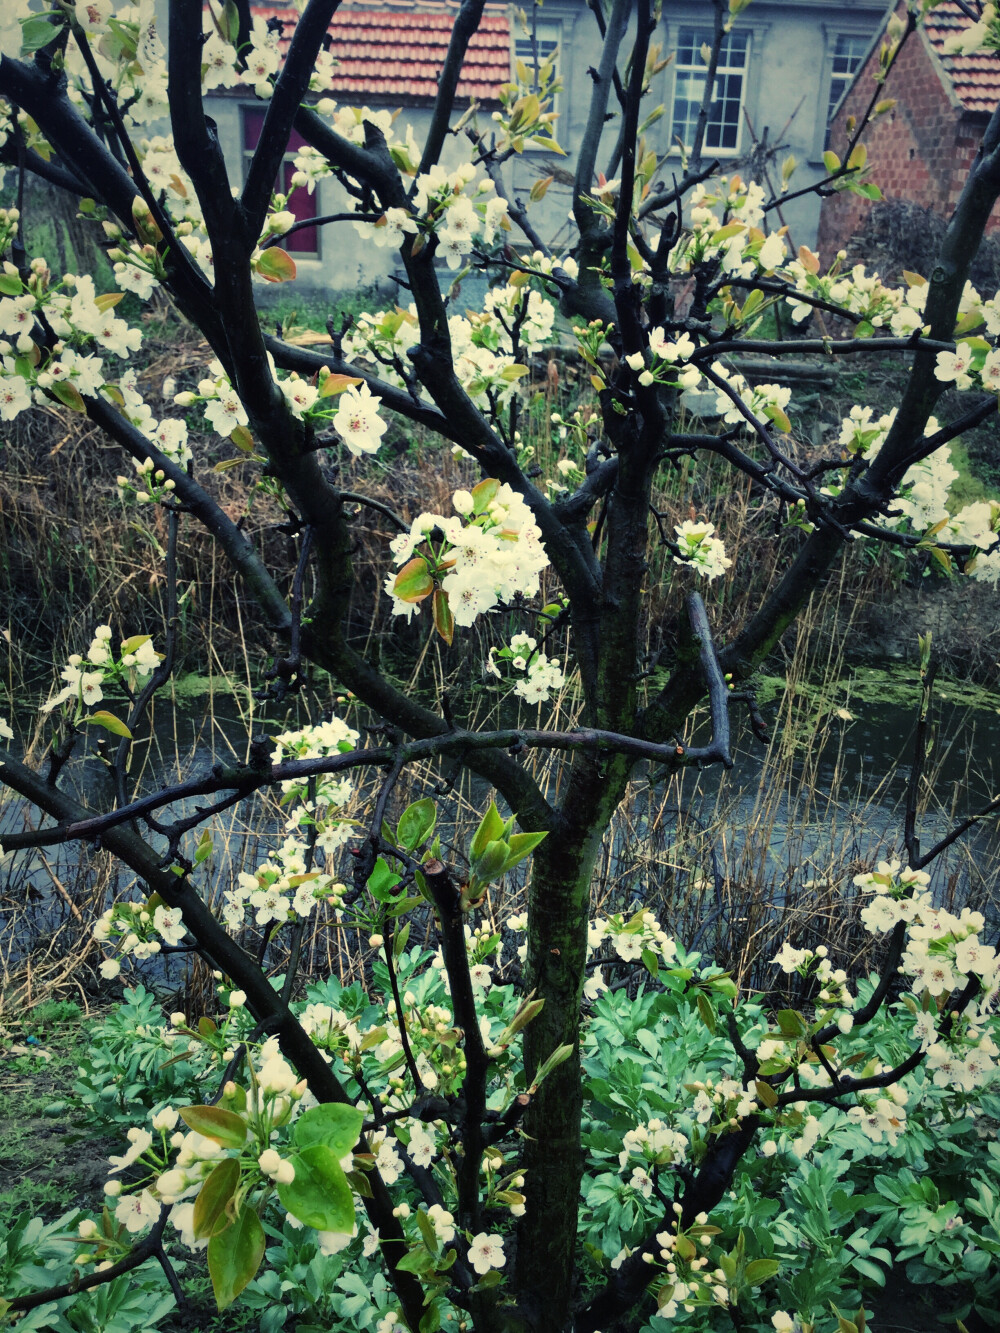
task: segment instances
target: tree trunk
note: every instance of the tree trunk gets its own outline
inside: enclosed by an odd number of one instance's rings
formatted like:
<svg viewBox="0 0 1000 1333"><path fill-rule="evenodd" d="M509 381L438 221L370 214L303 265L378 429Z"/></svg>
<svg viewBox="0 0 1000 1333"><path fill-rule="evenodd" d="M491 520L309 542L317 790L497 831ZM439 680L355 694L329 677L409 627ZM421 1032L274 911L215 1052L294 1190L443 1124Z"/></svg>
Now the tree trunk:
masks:
<svg viewBox="0 0 1000 1333"><path fill-rule="evenodd" d="M561 1333L570 1328L575 1283L574 1262L583 1160L581 1141L582 1096L579 1046L581 998L585 972L592 875L608 825L624 793L632 763L619 756L604 761L581 753L574 765L562 811L563 822L535 851L529 898L528 964L529 986L546 999L543 1010L525 1031L525 1065L529 1084L539 1066L561 1045L572 1045L574 1054L544 1079L526 1117L524 1155L526 1211L517 1231L516 1286L518 1306L531 1333Z"/></svg>

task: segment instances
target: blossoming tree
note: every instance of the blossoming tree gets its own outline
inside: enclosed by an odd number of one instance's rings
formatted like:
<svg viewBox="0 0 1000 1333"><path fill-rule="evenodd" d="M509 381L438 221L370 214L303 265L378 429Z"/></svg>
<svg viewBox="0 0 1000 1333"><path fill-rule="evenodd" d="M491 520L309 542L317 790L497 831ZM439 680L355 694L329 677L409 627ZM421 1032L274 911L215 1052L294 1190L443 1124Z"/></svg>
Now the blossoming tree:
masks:
<svg viewBox="0 0 1000 1333"><path fill-rule="evenodd" d="M0 417L52 402L93 420L134 464L118 479L123 503L164 508L172 556L184 524L203 524L277 641L276 687L295 691L309 662L325 668L366 709L368 740L339 716L251 747L246 760L153 792L133 789L126 764L131 741L172 668L172 632L150 625L127 637L99 624L45 707L56 728L45 773L16 757L10 723L0 722L2 781L46 816L39 831L10 835L5 853L72 840L99 842L138 875L143 897L111 905L98 926L112 978L124 959L193 947L222 974L221 1016L173 1015L168 1044L199 1051L216 1089L201 1105L158 1107L113 1163L103 1218L80 1225L82 1287L99 1284L176 1245L203 1248L220 1308L237 1299L262 1264L265 1220L315 1230L318 1245L383 1264L390 1284L377 1328L473 1327L479 1333L604 1333L644 1308L660 1321L731 1305L774 1277L777 1261L719 1249L711 1218L745 1153L808 1155L820 1130L814 1108L841 1107L873 1143L905 1132L906 1077L926 1060L937 1084L967 1090L992 1077L996 959L978 914L935 908L910 808L906 856L860 877L868 929L886 937L881 976L855 987L821 949L783 948L774 963L808 983L809 1003L774 1014L669 939L650 910L591 920L590 887L604 838L638 763L731 765L729 697L771 650L855 536L929 550L953 572L996 580L998 507L947 508L948 441L997 412L1000 300L967 285L969 266L1000 188L1000 112L992 117L933 272L897 291L872 274L790 250L775 210L792 195L723 174L703 151L717 55L730 15L720 4L694 147L670 158L647 103L659 10L644 0L594 6L604 43L573 175L573 244L555 252L533 225L531 203L508 190L505 166L529 142L557 151L552 63L519 69L493 118L455 113L456 85L484 0L461 0L424 143L385 114L323 98L332 57L322 45L338 0L307 0L286 49L245 0L170 0L167 32L158 31L152 1L60 0L44 14L26 7L0 67L2 158L17 188L29 172L74 195L106 236L117 289L100 292L91 276L52 273L15 206L0 212ZM450 645L475 625L494 636L483 666L526 706L567 694L571 726L466 727L460 701L413 698L367 657L346 616L355 578L352 515L370 500L338 485L336 454L376 455L391 415L463 449L480 474L443 512L406 520L372 501L394 533L383 581L394 611ZM305 348L264 331L255 284L295 278L283 241L296 222L274 182L293 128L302 138L292 189L335 176L349 203L331 220L399 253L411 297ZM798 545L730 642L718 645L699 590L738 559L708 521L653 526L652 491L662 468L710 455L754 482ZM789 446L795 403L781 384L749 384L725 359L733 354L906 352L913 370L894 413L855 406L822 463L805 468ZM592 964L603 958L644 966L651 978L642 1021L658 1072L679 1033L695 1053L651 1113L636 1101L614 1151L583 1133L600 1113L600 1022L614 1026L621 996ZM539 485L519 448L518 417L532 356L550 343L557 304L570 319L600 410L569 421L559 474ZM202 485L186 422L193 411L263 471L291 517L298 555L291 589ZM142 334L114 311L125 292L146 300L160 291L201 331L215 355L195 387L175 393L176 413L157 421L128 362ZM218 915L208 908L199 870L208 820L267 787L283 793L287 836L261 864L244 867ZM361 933L373 952L366 995L333 989L303 1005L294 987L303 924L322 908ZM445 759L468 767L497 793L460 853L442 849L433 798L394 807L400 774ZM235 188L203 101L207 90L242 85L267 107L243 185ZM59 782L66 763L97 726L116 739L114 804L85 808ZM645 671L647 583L655 540L690 625ZM506 923L521 964L495 980L501 940L481 924L490 886L530 856L526 914ZM631 1223L606 1254L599 1198L584 1175L610 1171L628 1182ZM502 270L480 313L454 314L446 299L452 272ZM873 193L857 126L842 159L828 154L826 188ZM836 331L783 343L756 336L760 317L776 306L800 322L820 312ZM892 1001L901 1044L890 1059L865 1048L865 1029ZM358 773L382 775L361 824L345 815ZM700 748L682 741L686 719L707 694L713 734ZM688 430L678 409L691 393L707 394L718 423ZM438 954L408 947L410 915L431 912ZM266 975L267 946L288 938L287 980L277 990ZM948 384L976 395L944 423L931 415ZM525 759L547 751L560 779L543 785ZM450 170L443 151L461 128L468 159ZM15 1298L14 1312L69 1295L69 1289ZM884 73L919 19L886 40ZM168 815L182 798L209 798L194 814ZM898 968L911 994L891 1000Z"/></svg>

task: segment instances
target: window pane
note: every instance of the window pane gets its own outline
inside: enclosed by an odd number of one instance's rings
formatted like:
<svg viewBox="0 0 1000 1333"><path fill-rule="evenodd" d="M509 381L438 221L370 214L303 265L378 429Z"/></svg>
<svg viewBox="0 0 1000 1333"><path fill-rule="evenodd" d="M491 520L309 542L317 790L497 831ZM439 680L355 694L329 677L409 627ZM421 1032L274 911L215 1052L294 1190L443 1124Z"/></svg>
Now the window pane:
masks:
<svg viewBox="0 0 1000 1333"><path fill-rule="evenodd" d="M243 171L245 178L250 158L260 139L267 110L259 107L243 107L242 112ZM317 255L319 251L319 235L317 227L306 227L290 236L281 244L288 252L309 255ZM315 190L311 193L300 187L292 194L288 207L298 221L317 217L317 195ZM294 154L305 142L297 133L293 133L274 187L287 195L291 187L291 178L294 172Z"/></svg>
<svg viewBox="0 0 1000 1333"><path fill-rule="evenodd" d="M281 243L283 248L290 252L299 253L317 254L319 247L318 227L305 227L289 236ZM304 188L298 188L291 195L288 208L295 216L296 222L317 217L317 192L310 193ZM293 161L286 159L283 165L284 187L285 194L291 189L291 178L295 170Z"/></svg>
<svg viewBox="0 0 1000 1333"><path fill-rule="evenodd" d="M726 35L720 47L713 100L709 112L704 147L711 149L737 150L739 143L744 74L749 50L749 33L732 32ZM704 47L712 45L712 32L708 29L683 27L679 32L675 68L674 98L672 120L672 136L690 147L693 140L705 84L706 66L702 53Z"/></svg>
<svg viewBox="0 0 1000 1333"><path fill-rule="evenodd" d="M869 43L867 38L855 35L839 34L836 40L831 61L831 79L827 118L831 115L861 62Z"/></svg>

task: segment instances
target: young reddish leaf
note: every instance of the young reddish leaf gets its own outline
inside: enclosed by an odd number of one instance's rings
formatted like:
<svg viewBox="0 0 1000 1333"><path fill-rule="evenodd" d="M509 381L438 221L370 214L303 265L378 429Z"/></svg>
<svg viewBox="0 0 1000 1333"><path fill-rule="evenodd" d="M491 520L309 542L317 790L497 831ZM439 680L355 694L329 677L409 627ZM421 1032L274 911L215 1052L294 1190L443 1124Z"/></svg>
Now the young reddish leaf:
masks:
<svg viewBox="0 0 1000 1333"><path fill-rule="evenodd" d="M196 1105L179 1109L179 1115L188 1127L228 1148L241 1148L246 1140L247 1129L244 1120L239 1116L218 1106Z"/></svg>
<svg viewBox="0 0 1000 1333"><path fill-rule="evenodd" d="M263 1259L265 1248L265 1233L254 1208L245 1205L232 1224L208 1241L208 1265L218 1309L223 1310L230 1305L254 1277Z"/></svg>
<svg viewBox="0 0 1000 1333"><path fill-rule="evenodd" d="M472 489L471 494L473 501L473 513L477 516L485 512L496 497L500 488L500 481L495 478L485 478Z"/></svg>
<svg viewBox="0 0 1000 1333"><path fill-rule="evenodd" d="M447 593L440 587L434 589L432 607L433 605L433 619L436 630L449 646L453 643L455 624L453 615L451 611Z"/></svg>
<svg viewBox="0 0 1000 1333"><path fill-rule="evenodd" d="M325 377L321 376L318 382L318 391L321 398L337 395L341 393L349 387L358 385L363 382L360 378L342 374L330 372Z"/></svg>
<svg viewBox="0 0 1000 1333"><path fill-rule="evenodd" d="M804 269L808 272L814 274L818 274L820 270L820 260L818 254L811 251L804 245L799 247L798 254L799 261Z"/></svg>
<svg viewBox="0 0 1000 1333"><path fill-rule="evenodd" d="M420 602L434 590L434 582L428 570L427 563L421 556L412 559L402 567L396 577L393 588L396 597L407 602Z"/></svg>
<svg viewBox="0 0 1000 1333"><path fill-rule="evenodd" d="M193 1233L198 1240L216 1235L231 1224L226 1214L226 1207L233 1196L240 1180L240 1170L238 1161L232 1157L218 1163L206 1179L194 1202L193 1217Z"/></svg>
<svg viewBox="0 0 1000 1333"><path fill-rule="evenodd" d="M278 283L295 279L297 271L295 262L288 253L279 247L273 246L263 251L254 266L257 272L265 281Z"/></svg>

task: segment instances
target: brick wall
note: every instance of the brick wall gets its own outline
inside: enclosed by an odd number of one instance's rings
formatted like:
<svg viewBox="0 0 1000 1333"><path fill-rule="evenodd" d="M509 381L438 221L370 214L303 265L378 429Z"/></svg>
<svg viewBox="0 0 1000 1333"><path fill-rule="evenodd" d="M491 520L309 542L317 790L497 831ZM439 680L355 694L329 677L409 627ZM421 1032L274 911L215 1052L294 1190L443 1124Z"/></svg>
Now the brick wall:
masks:
<svg viewBox="0 0 1000 1333"><path fill-rule="evenodd" d="M883 97L896 99L896 106L871 124L865 136L872 180L879 186L886 200L905 199L946 216L953 210L979 142L981 127L976 124L977 118L963 113L959 104L949 95L922 32L909 37L883 90ZM823 260L827 264L861 227L873 203L846 191L823 200L817 241ZM831 126L830 147L842 157L847 143L846 121L849 116L861 117L875 89L872 74L878 67L878 46L850 89ZM987 230L1000 227L1000 212L995 211Z"/></svg>

